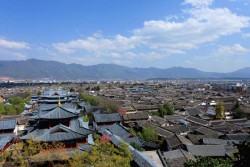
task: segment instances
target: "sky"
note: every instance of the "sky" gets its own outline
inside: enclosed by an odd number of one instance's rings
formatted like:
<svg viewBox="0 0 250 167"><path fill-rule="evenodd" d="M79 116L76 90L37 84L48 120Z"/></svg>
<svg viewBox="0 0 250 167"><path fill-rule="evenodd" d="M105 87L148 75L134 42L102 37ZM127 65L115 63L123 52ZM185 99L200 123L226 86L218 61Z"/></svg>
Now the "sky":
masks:
<svg viewBox="0 0 250 167"><path fill-rule="evenodd" d="M85 65L106 64L111 63L131 67L155 67L159 68L182 67L195 68L203 71L216 72L231 72L246 67L250 67L250 0L27 0L23 1L17 0L0 0L0 60L25 60L33 58L44 60L53 60L69 64L73 63Z"/></svg>

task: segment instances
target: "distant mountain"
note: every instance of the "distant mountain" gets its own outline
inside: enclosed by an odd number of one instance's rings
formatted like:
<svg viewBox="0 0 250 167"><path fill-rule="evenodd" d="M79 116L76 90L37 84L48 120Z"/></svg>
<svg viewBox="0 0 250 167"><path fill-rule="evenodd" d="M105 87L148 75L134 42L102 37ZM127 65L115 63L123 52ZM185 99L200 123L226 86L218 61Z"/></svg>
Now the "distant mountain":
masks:
<svg viewBox="0 0 250 167"><path fill-rule="evenodd" d="M242 78L250 78L250 67L247 67L242 69L229 73L227 73L228 78L229 77Z"/></svg>
<svg viewBox="0 0 250 167"><path fill-rule="evenodd" d="M239 70L234 72L228 73L203 72L192 68L175 67L171 68L164 69L152 68L131 68L123 66L112 64L102 64L89 66L85 66L77 64L66 64L54 61L48 61L33 59L22 61L0 61L0 76L4 76L17 79L38 79L42 78L59 79L137 79L160 78L229 78L250 78L250 67Z"/></svg>

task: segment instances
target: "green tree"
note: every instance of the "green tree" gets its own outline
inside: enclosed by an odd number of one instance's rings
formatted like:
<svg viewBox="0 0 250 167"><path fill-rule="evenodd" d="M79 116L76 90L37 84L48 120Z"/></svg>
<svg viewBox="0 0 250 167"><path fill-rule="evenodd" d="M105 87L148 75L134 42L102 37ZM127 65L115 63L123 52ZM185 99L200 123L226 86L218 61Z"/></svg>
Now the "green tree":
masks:
<svg viewBox="0 0 250 167"><path fill-rule="evenodd" d="M118 111L119 107L119 106L118 102L112 101L110 99L104 98L99 98L99 103L100 107L101 107L106 111L109 113L113 113Z"/></svg>
<svg viewBox="0 0 250 167"><path fill-rule="evenodd" d="M149 128L143 128L141 135L141 137L145 140L149 141L149 140L153 141L157 141L158 140L158 136L155 134L153 129Z"/></svg>
<svg viewBox="0 0 250 167"><path fill-rule="evenodd" d="M28 167L39 165L44 165L45 162L51 161L52 165L55 159L62 159L68 161L69 157L68 156L64 157L65 154L66 156L66 151L65 151L61 148L65 147L63 143L59 142L53 142L49 144L47 143L42 143L38 141L30 140L26 140L26 141L11 145L12 149L6 150L1 154L0 155L0 164L5 162L7 165L5 166L15 167L13 166ZM58 152L50 151L51 150L57 150L55 149L60 149L59 155L58 156ZM46 152L42 152L42 150L45 151L46 149Z"/></svg>
<svg viewBox="0 0 250 167"><path fill-rule="evenodd" d="M167 103L165 103L160 109L158 113L159 114L155 113L152 115L157 115L161 117L164 117L164 115L173 115L174 113L173 108Z"/></svg>
<svg viewBox="0 0 250 167"><path fill-rule="evenodd" d="M241 108L240 102L237 100L235 103L233 110L233 117L236 119L241 118L245 118L246 116L246 115L242 109Z"/></svg>
<svg viewBox="0 0 250 167"><path fill-rule="evenodd" d="M195 160L189 160L184 163L184 166L187 167L232 167L233 165L233 164L232 160L228 159L217 158L205 157L199 157Z"/></svg>
<svg viewBox="0 0 250 167"><path fill-rule="evenodd" d="M215 106L216 115L216 119L224 119L225 117L225 112L223 104L221 101L218 101Z"/></svg>
<svg viewBox="0 0 250 167"><path fill-rule="evenodd" d="M76 152L72 159L70 161L70 165L74 167L83 167L87 166L104 167L117 167L121 166L128 167L130 166L130 162L132 159L131 154L129 150L127 145L125 143L121 143L118 148L114 147L114 145L109 142L105 142L101 143L101 142L97 140L92 148L90 152Z"/></svg>
<svg viewBox="0 0 250 167"><path fill-rule="evenodd" d="M90 104L90 105L97 106L98 106L100 102L99 103L99 98L95 96L91 96L83 93L79 93L79 99L84 101Z"/></svg>

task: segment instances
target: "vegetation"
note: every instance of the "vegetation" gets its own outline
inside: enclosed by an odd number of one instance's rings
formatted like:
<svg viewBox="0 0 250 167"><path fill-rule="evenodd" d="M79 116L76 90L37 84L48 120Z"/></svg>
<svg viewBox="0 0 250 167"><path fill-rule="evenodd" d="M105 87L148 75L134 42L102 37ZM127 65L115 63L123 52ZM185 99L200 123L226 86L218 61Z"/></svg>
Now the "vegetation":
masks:
<svg viewBox="0 0 250 167"><path fill-rule="evenodd" d="M59 142L55 143L47 144L49 143L42 143L38 141L28 140L24 141L26 142L22 142L15 144L11 145L12 149L6 150L0 155L0 159L1 163L4 161L8 164L7 166L11 166L29 167L34 166L34 161L39 165L43 165L46 161L47 160L52 158L50 157L55 157L56 155L57 154L52 152L49 157L48 154L41 154L41 156L35 156L37 155L43 151L45 151L53 149L60 149L65 147L64 144ZM62 155L66 154L62 151Z"/></svg>
<svg viewBox="0 0 250 167"><path fill-rule="evenodd" d="M96 144L91 148L93 149L89 152L76 152L72 159L70 161L70 165L72 166L83 167L87 166L104 167L114 167L121 166L128 167L130 166L130 162L132 159L130 152L127 145L125 143L121 143L119 147L120 148L115 148L114 145L109 142L104 142L96 141Z"/></svg>
<svg viewBox="0 0 250 167"><path fill-rule="evenodd" d="M84 101L88 103L93 106L98 106L99 104L99 98L95 96L91 96L83 93L79 93L79 99Z"/></svg>
<svg viewBox="0 0 250 167"><path fill-rule="evenodd" d="M224 119L225 117L225 112L224 107L221 101L218 101L216 104L215 108L216 114L215 118L216 116L216 119Z"/></svg>
<svg viewBox="0 0 250 167"><path fill-rule="evenodd" d="M154 133L153 129L149 128L143 128L142 132L137 132L138 137L139 137L147 141L153 141L157 142L158 140L158 136Z"/></svg>
<svg viewBox="0 0 250 167"><path fill-rule="evenodd" d="M10 104L6 104L0 103L0 115L12 115L19 114L24 111L25 108L24 103L29 103L29 97L27 98L17 97L13 97L15 98L10 98L9 101Z"/></svg>
<svg viewBox="0 0 250 167"><path fill-rule="evenodd" d="M215 160L215 158L207 157L199 157L195 160L189 160L184 163L184 166L187 167L231 167L233 166L233 162L229 159L216 158Z"/></svg>
<svg viewBox="0 0 250 167"><path fill-rule="evenodd" d="M174 112L172 107L167 103L166 102L160 110L160 114L163 118L164 115L172 115Z"/></svg>
<svg viewBox="0 0 250 167"><path fill-rule="evenodd" d="M79 93L79 99L84 101L93 106L99 106L109 113L117 112L119 108L119 104L106 98L103 98L95 96L88 95L83 93Z"/></svg>
<svg viewBox="0 0 250 167"><path fill-rule="evenodd" d="M87 115L82 117L83 121L84 122L88 122L89 120Z"/></svg>
<svg viewBox="0 0 250 167"><path fill-rule="evenodd" d="M241 118L245 118L246 116L246 115L241 108L240 102L237 100L235 103L235 105L233 109L233 117L236 119Z"/></svg>
<svg viewBox="0 0 250 167"><path fill-rule="evenodd" d="M237 150L234 156L233 160L229 159L216 158L204 157L200 157L195 160L189 160L186 162L184 164L185 167L233 167L231 166L238 167L242 167L249 166L250 162L250 158L249 154L250 150L250 142L248 141L244 141L240 143L235 145L237 148Z"/></svg>
<svg viewBox="0 0 250 167"><path fill-rule="evenodd" d="M162 117L164 117L164 115L173 115L174 113L173 108L167 103L165 103L160 109L158 112L151 112L152 115L156 115Z"/></svg>
<svg viewBox="0 0 250 167"><path fill-rule="evenodd" d="M104 98L99 98L100 106L101 107L106 111L109 113L113 113L118 111L119 108L119 104L117 102L109 100L110 99Z"/></svg>
<svg viewBox="0 0 250 167"><path fill-rule="evenodd" d="M134 147L136 150L140 151L144 151L144 150L141 146L134 142L131 142L130 145Z"/></svg>
<svg viewBox="0 0 250 167"><path fill-rule="evenodd" d="M101 166L106 167L112 167L123 166L127 167L130 166L130 162L132 159L131 154L128 147L125 143L121 143L117 149L114 145L109 142L101 142L98 136L94 136L96 137L95 144L90 152L83 152L77 151L71 158L66 150L64 144L59 142L50 143L50 144L46 143L42 143L37 141L29 140L12 145L12 149L6 150L0 155L0 163L5 163L9 166L31 167L32 166L42 165L47 166L46 163L49 162L53 166L70 166L74 167L93 166L97 167Z"/></svg>

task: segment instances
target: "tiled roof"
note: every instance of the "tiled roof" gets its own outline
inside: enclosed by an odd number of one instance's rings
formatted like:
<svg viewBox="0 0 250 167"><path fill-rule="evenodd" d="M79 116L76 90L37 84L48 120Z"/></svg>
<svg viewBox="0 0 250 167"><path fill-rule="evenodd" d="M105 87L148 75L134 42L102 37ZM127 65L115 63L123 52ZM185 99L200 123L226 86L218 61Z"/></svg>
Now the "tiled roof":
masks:
<svg viewBox="0 0 250 167"><path fill-rule="evenodd" d="M197 156L203 156L218 157L218 156L221 157L225 156L226 154L225 146L223 145L187 145L187 149L192 155Z"/></svg>
<svg viewBox="0 0 250 167"><path fill-rule="evenodd" d="M175 126L170 126L162 127L165 129L172 132L177 134L184 133L189 131L189 128L183 125L173 125Z"/></svg>
<svg viewBox="0 0 250 167"><path fill-rule="evenodd" d="M92 149L92 145L88 144L79 144L78 147L80 150L85 151L90 151Z"/></svg>
<svg viewBox="0 0 250 167"><path fill-rule="evenodd" d="M13 137L7 136L3 137L1 137L0 140L0 150L1 150L10 142L12 142L10 141L14 138Z"/></svg>
<svg viewBox="0 0 250 167"><path fill-rule="evenodd" d="M195 130L195 131L202 134L207 135L219 135L217 136L224 135L222 133L208 128L204 127L200 127Z"/></svg>
<svg viewBox="0 0 250 167"><path fill-rule="evenodd" d="M187 115L196 116L202 113L198 108L192 108L194 107L190 108L186 108L186 112L189 114Z"/></svg>
<svg viewBox="0 0 250 167"><path fill-rule="evenodd" d="M184 162L190 159L194 160L196 158L188 152L184 150L180 149L178 149L176 150L165 152L163 152L163 153L159 155L163 157L161 158L166 161L166 164L170 167L184 167Z"/></svg>
<svg viewBox="0 0 250 167"><path fill-rule="evenodd" d="M240 141L232 140L228 140L218 139L208 138L204 138L202 139L203 143L203 144L210 145L225 145L229 143L237 143Z"/></svg>
<svg viewBox="0 0 250 167"><path fill-rule="evenodd" d="M199 125L208 126L209 124L209 122L205 120L201 119L191 116L187 116L186 119L187 120L191 122Z"/></svg>
<svg viewBox="0 0 250 167"><path fill-rule="evenodd" d="M140 152L136 150L135 149L132 153L132 157L135 162L136 162L139 167L157 167L155 163L154 163L150 160L144 155Z"/></svg>
<svg viewBox="0 0 250 167"><path fill-rule="evenodd" d="M127 114L123 115L123 117L124 121L128 121L143 120L147 120L149 117L147 113L138 113L134 114Z"/></svg>
<svg viewBox="0 0 250 167"><path fill-rule="evenodd" d="M176 135L173 135L173 136L167 139L167 141L168 145L172 148L170 149L174 149L182 145L182 143Z"/></svg>
<svg viewBox="0 0 250 167"><path fill-rule="evenodd" d="M7 119L5 120L0 120L0 130L2 130L13 129L14 130L17 123L17 120L15 119Z"/></svg>
<svg viewBox="0 0 250 167"><path fill-rule="evenodd" d="M182 144L187 145L193 145L193 144L190 140L185 137L181 135L177 135L178 138Z"/></svg>
<svg viewBox="0 0 250 167"><path fill-rule="evenodd" d="M189 134L187 135L190 140L193 144L200 144L201 142L200 141L204 138L218 138L218 136L216 135L199 135Z"/></svg>
<svg viewBox="0 0 250 167"><path fill-rule="evenodd" d="M137 144L141 146L142 144L142 143L138 136L135 135L125 127L117 123L112 124L114 125L106 126L102 126L98 128L98 132L99 131L101 130L103 133L104 134L108 135L112 134L119 137L120 138L125 142L129 144L132 143L132 142ZM104 131L103 130L104 129L110 132L111 133L108 133Z"/></svg>
<svg viewBox="0 0 250 167"><path fill-rule="evenodd" d="M221 122L221 123L215 126L212 126L211 129L224 133L227 133L235 131L240 131L241 129L241 127L227 122Z"/></svg>
<svg viewBox="0 0 250 167"><path fill-rule="evenodd" d="M80 134L75 132L71 129L63 125L60 124L50 129L45 133L39 136L37 139L40 141L50 142L55 141L63 141L79 139L83 138L84 136Z"/></svg>
<svg viewBox="0 0 250 167"><path fill-rule="evenodd" d="M70 108L59 107L55 107L55 108L44 110L40 110L37 115L29 117L31 118L29 119L65 119L69 118L78 117L80 113L80 110L78 110Z"/></svg>
<svg viewBox="0 0 250 167"><path fill-rule="evenodd" d="M94 132L95 131L84 127L81 125L82 119L80 118L77 119L76 117L75 119L71 119L70 124L70 128L74 131L80 134L84 135L88 135Z"/></svg>
<svg viewBox="0 0 250 167"><path fill-rule="evenodd" d="M161 125L167 122L167 120L158 116L152 115L154 116L151 116L150 120L155 123Z"/></svg>
<svg viewBox="0 0 250 167"><path fill-rule="evenodd" d="M227 134L226 137L230 140L236 140L241 141L250 140L249 135L248 133L237 133L235 134Z"/></svg>
<svg viewBox="0 0 250 167"><path fill-rule="evenodd" d="M120 113L114 113L110 114L94 114L94 119L96 123L100 123L113 122L119 122L121 121L121 117Z"/></svg>

